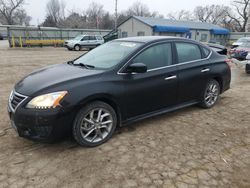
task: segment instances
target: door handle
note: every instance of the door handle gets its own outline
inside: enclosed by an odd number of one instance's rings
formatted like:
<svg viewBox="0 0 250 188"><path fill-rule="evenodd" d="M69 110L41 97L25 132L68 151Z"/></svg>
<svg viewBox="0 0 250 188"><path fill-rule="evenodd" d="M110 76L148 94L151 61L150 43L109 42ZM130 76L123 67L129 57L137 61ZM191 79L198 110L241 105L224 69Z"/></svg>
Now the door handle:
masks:
<svg viewBox="0 0 250 188"><path fill-rule="evenodd" d="M175 74L174 76L170 76L165 78L166 82L168 80L172 80L177 78L177 76Z"/></svg>
<svg viewBox="0 0 250 188"><path fill-rule="evenodd" d="M211 70L208 68L203 69L201 71L202 73L209 72Z"/></svg>

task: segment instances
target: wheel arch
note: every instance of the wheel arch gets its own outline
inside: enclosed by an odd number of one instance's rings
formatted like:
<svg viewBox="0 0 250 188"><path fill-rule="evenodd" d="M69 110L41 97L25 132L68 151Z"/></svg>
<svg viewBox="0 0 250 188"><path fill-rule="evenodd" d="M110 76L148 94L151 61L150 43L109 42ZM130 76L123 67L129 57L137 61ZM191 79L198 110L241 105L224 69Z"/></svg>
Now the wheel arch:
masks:
<svg viewBox="0 0 250 188"><path fill-rule="evenodd" d="M222 93L223 89L223 81L221 76L216 76L212 78L217 81L219 83L220 87L220 93Z"/></svg>
<svg viewBox="0 0 250 188"><path fill-rule="evenodd" d="M79 46L81 49L81 45L77 43L75 44L74 44L73 48L74 50L76 46Z"/></svg>
<svg viewBox="0 0 250 188"><path fill-rule="evenodd" d="M83 107L88 104L96 101L100 101L106 103L112 107L116 113L117 117L117 126L119 127L121 126L122 118L121 110L116 99L111 95L107 94L97 94L86 98L83 100L76 106L75 111L76 113Z"/></svg>

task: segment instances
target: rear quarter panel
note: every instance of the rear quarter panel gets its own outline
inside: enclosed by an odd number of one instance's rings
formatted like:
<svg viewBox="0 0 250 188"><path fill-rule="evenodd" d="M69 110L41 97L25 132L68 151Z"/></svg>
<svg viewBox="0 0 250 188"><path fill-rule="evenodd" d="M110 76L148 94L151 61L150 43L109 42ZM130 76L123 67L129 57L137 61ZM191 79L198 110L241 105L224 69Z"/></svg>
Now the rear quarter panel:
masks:
<svg viewBox="0 0 250 188"><path fill-rule="evenodd" d="M231 70L229 66L226 61L228 60L227 56L216 54L214 52L210 59L211 63L211 77L214 78L218 79L219 83L220 81L221 89L221 93L222 93L230 88L231 78Z"/></svg>

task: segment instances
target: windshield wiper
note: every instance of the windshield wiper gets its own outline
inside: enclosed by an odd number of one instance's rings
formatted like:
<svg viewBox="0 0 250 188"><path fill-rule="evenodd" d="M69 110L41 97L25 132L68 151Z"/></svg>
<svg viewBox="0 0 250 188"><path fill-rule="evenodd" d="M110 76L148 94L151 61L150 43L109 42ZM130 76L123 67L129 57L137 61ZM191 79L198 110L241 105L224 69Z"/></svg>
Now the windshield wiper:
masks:
<svg viewBox="0 0 250 188"><path fill-rule="evenodd" d="M82 63L76 64L75 65L74 61L68 61L67 63L71 65L84 67L84 68L88 69L91 68L95 68L95 66Z"/></svg>
<svg viewBox="0 0 250 188"><path fill-rule="evenodd" d="M67 64L74 64L74 62L72 61L68 61Z"/></svg>
<svg viewBox="0 0 250 188"><path fill-rule="evenodd" d="M78 63L80 64L73 64L75 65L79 65L87 69L91 68L95 68L95 66L82 63Z"/></svg>

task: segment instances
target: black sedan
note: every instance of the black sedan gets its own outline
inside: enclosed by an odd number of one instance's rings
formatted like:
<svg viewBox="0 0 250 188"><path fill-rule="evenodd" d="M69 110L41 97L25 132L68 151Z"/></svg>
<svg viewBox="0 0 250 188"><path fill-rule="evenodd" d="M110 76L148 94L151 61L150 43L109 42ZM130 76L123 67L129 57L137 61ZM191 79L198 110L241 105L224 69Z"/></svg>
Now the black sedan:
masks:
<svg viewBox="0 0 250 188"><path fill-rule="evenodd" d="M52 141L65 135L72 134L76 141L83 146L97 146L110 139L116 128L143 119L189 106L197 104L204 108L211 108L216 104L219 95L230 88L231 73L226 57L217 53L205 45L187 39L170 37L136 37L115 40L107 43L70 62L44 68L30 74L16 84L9 98L8 110L12 125L21 137L42 141Z"/></svg>
<svg viewBox="0 0 250 188"><path fill-rule="evenodd" d="M206 43L207 45L208 46L212 49L218 53L222 55L227 55L228 51L226 47L218 44L210 43Z"/></svg>

